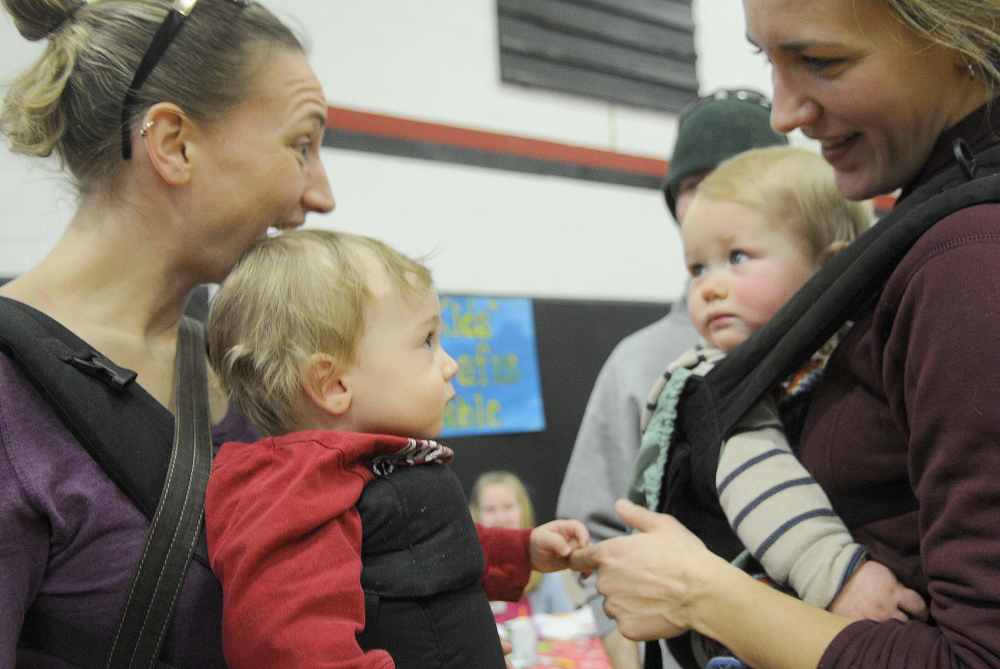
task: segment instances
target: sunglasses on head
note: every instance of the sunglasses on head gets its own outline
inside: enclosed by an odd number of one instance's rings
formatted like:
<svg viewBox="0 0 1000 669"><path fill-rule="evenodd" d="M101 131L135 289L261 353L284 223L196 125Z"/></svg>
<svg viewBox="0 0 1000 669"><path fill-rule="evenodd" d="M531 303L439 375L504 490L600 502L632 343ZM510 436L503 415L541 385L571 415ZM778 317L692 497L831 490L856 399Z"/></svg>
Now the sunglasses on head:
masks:
<svg viewBox="0 0 1000 669"><path fill-rule="evenodd" d="M138 67L124 98L122 106L121 124L122 158L128 161L131 157L131 133L129 125L129 116L141 87L174 39L199 0L174 0L173 5L154 36ZM226 0L231 3L241 7L249 7L253 0Z"/></svg>
<svg viewBox="0 0 1000 669"><path fill-rule="evenodd" d="M683 108L679 114L679 122L681 122L696 109L705 104L717 100L740 100L756 104L765 109L771 110L771 102L768 97L758 91L750 89L732 89L730 90L720 90L708 95L700 97Z"/></svg>

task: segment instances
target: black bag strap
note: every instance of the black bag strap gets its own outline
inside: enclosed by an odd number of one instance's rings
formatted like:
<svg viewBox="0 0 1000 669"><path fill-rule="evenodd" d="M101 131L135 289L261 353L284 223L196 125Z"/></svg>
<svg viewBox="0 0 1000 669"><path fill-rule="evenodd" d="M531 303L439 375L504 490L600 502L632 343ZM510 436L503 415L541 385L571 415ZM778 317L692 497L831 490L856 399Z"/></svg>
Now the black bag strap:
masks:
<svg viewBox="0 0 1000 669"><path fill-rule="evenodd" d="M107 640L34 607L27 612L20 641L27 646L45 651L86 669L173 669L158 658L184 576L202 532L205 491L211 469L212 449L204 327L200 322L185 316L179 323L175 373L175 425L173 446L159 501L113 637Z"/></svg>
<svg viewBox="0 0 1000 669"><path fill-rule="evenodd" d="M175 433L173 450L159 503L115 633L111 641L111 650L105 669L155 669L163 640L171 620L179 591L200 534L204 515L204 498L212 463L211 425L209 409L204 325L186 316L179 322L175 379Z"/></svg>

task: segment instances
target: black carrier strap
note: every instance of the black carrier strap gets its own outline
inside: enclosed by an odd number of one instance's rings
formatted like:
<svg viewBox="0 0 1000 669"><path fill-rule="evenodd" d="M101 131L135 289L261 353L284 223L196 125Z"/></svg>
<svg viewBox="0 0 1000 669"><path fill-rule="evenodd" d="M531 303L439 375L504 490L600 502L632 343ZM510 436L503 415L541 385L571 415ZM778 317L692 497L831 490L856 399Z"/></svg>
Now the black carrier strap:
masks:
<svg viewBox="0 0 1000 669"><path fill-rule="evenodd" d="M212 448L208 395L204 325L186 316L179 323L176 363L175 417L134 383L135 373L117 366L53 320L17 301L0 298L0 350L14 360L85 448L150 521L150 530L113 638L105 640L34 607L26 613L20 643L55 655L86 669L108 669L130 667L171 669L157 658L170 622L180 586L197 545L205 555L203 524L204 494L211 468ZM163 417L174 424L173 435L164 433ZM158 498L150 512L144 510L153 494ZM160 460L166 460L160 478ZM166 435L168 450L162 447Z"/></svg>
<svg viewBox="0 0 1000 669"><path fill-rule="evenodd" d="M26 614L20 642L30 647L44 651L85 669L103 669L108 653L110 643L108 639L94 634L59 619L33 607ZM156 669L176 669L171 665L157 660Z"/></svg>
<svg viewBox="0 0 1000 669"><path fill-rule="evenodd" d="M0 296L0 352L11 358L74 436L143 515L151 521L156 510L169 466L174 433L174 416L135 382L136 373L118 366L50 317L20 302ZM210 566L203 536L194 557L206 567Z"/></svg>

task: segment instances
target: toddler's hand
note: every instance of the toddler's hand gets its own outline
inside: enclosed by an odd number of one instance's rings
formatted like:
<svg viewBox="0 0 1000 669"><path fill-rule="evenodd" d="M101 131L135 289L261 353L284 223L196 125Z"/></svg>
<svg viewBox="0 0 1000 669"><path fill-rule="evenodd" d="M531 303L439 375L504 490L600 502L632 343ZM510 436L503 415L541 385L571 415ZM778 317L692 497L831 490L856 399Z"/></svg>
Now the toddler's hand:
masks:
<svg viewBox="0 0 1000 669"><path fill-rule="evenodd" d="M562 519L549 522L537 527L532 530L530 540L532 569L541 572L550 572L565 569L569 566L569 556L573 550L587 546L589 542L589 532L584 524L577 520Z"/></svg>
<svg viewBox="0 0 1000 669"><path fill-rule="evenodd" d="M513 650L513 646L508 640L501 637L501 644L504 655L506 669L515 669L514 665L509 657Z"/></svg>
<svg viewBox="0 0 1000 669"><path fill-rule="evenodd" d="M854 618L863 618L882 621L892 618L904 621L915 618L927 621L928 609L922 597L916 592L901 585L890 570L878 562L867 560L855 572L829 607L830 612Z"/></svg>

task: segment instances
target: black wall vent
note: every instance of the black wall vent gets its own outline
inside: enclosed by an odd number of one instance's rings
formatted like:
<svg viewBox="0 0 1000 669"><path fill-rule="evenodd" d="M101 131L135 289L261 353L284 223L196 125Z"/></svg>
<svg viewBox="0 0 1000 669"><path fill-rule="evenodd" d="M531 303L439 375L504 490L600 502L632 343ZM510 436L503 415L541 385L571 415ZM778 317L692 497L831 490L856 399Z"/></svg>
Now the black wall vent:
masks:
<svg viewBox="0 0 1000 669"><path fill-rule="evenodd" d="M505 82L581 95L626 105L669 112L677 112L697 98L698 84L695 71L694 27L690 0L497 0L501 78Z"/></svg>

